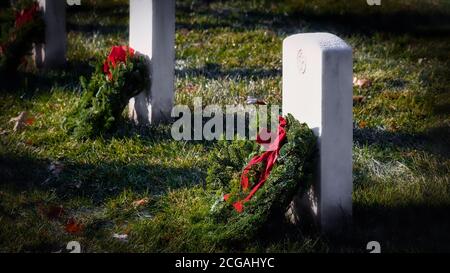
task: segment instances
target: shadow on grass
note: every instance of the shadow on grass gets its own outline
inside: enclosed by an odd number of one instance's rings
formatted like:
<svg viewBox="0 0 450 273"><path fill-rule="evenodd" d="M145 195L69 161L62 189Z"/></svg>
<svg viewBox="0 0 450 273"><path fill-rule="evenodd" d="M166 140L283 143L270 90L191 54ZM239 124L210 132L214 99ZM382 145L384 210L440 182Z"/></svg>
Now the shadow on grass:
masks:
<svg viewBox="0 0 450 273"><path fill-rule="evenodd" d="M124 25L113 25L103 26L105 25L92 24L80 25L68 23L67 26L67 30L70 31L74 32L93 33L98 33L102 35L117 34L124 34L122 35L128 36L127 34L129 30L128 26Z"/></svg>
<svg viewBox="0 0 450 273"><path fill-rule="evenodd" d="M0 155L0 184L11 184L20 189L26 189L28 185L31 185L42 182L44 178L48 173L47 166L48 168L48 162L43 160L38 160L34 158L25 156L21 157L13 154L9 154L5 155Z"/></svg>
<svg viewBox="0 0 450 273"><path fill-rule="evenodd" d="M318 31L322 29L327 29L334 30L342 34L349 35L355 34L364 35L371 35L376 32L390 33L395 34L409 34L413 36L421 37L438 38L450 34L450 18L444 14L436 14L424 15L413 12L399 12L390 14L368 14L334 15L300 14L296 15L302 17L315 27L310 30Z"/></svg>
<svg viewBox="0 0 450 273"><path fill-rule="evenodd" d="M67 23L67 31L90 33L99 33L103 35L122 33L128 33L128 25L115 23L116 22L129 17L129 6L127 3L111 1L107 1L99 3L96 3L92 1L88 1L78 6L75 5L68 7L67 11L69 19ZM73 19L71 17L77 14L83 14L88 18L100 18L100 20L107 18L114 23L105 25L94 19L93 23L86 24L77 22Z"/></svg>
<svg viewBox="0 0 450 273"><path fill-rule="evenodd" d="M95 11L95 13L104 17L121 17L128 16L129 12L129 6L128 1L120 0L122 1L103 1L87 0L81 5L76 5L68 6L67 11L68 14L72 14L82 12L90 12Z"/></svg>
<svg viewBox="0 0 450 273"><path fill-rule="evenodd" d="M89 61L84 62L78 61L68 61L66 65L58 69L43 71L39 73L32 73L19 71L7 79L0 78L2 92L13 94L24 93L24 98L32 98L36 91L43 92L50 92L55 88L61 88L65 91L73 92L75 90L79 90L81 86L80 83L80 77L83 76L88 79L94 71L94 67L89 64Z"/></svg>
<svg viewBox="0 0 450 273"><path fill-rule="evenodd" d="M281 76L281 69L257 69L247 68L225 69L227 70L222 69L221 65L216 63L207 63L204 67L198 68L191 68L179 70L176 70L176 77L194 77L203 76L209 79L218 79L227 77L232 78L236 78L255 79L261 79L277 77Z"/></svg>
<svg viewBox="0 0 450 273"><path fill-rule="evenodd" d="M353 236L360 239L361 244L359 247L364 251L368 241L378 241L381 245L382 251L393 252L450 252L450 219L450 204L433 205L421 204L407 204L402 206L392 207L386 207L375 204L368 206L366 205L354 204L354 232ZM353 245L355 248L359 246Z"/></svg>
<svg viewBox="0 0 450 273"><path fill-rule="evenodd" d="M267 28L275 31L288 32L292 30L306 27L308 31L326 31L337 32L341 34L349 34L371 35L375 32L380 32L402 34L411 34L426 37L439 37L450 34L450 18L447 11L436 9L425 15L421 10L415 10L407 7L403 10L383 11L369 7L363 2L354 4L359 12L334 10L330 12L325 6L326 13L321 9L313 10L309 8L289 7L288 3L279 2L276 6L288 6L287 12L277 9L273 9L265 3L267 7L261 6L257 9L246 10L226 7L214 9L214 2L223 4L222 1L208 1L177 1L176 6L177 21L176 25L177 29L204 30L218 28L229 28L235 31L246 31L261 28ZM68 12L69 16L79 13L94 13L98 16L116 19L127 18L129 14L129 6L126 0L121 2L97 3L88 2L80 6L69 7ZM107 34L128 31L128 25L117 25L103 26L90 24L81 26L72 23L68 25L69 30L88 32L98 31L103 34ZM199 22L183 20L192 16L209 18L207 20Z"/></svg>
<svg viewBox="0 0 450 273"><path fill-rule="evenodd" d="M126 164L119 162L109 162L103 161L96 164L83 164L62 160L58 161L8 154L2 154L0 158L0 184L3 188L7 186L18 191L26 191L37 189L56 193L59 199L66 200L77 197L83 197L91 199L94 204L99 204L111 197L116 196L125 190L131 190L137 193L143 193L148 192L155 195L161 194L170 189L174 189L192 186L203 182L206 175L200 169L179 168L141 162L133 162Z"/></svg>
<svg viewBox="0 0 450 273"><path fill-rule="evenodd" d="M429 14L425 14L419 10L408 9L390 12L383 12L368 8L365 3L357 3L358 7L364 6L357 14L351 10L344 12L338 10L331 12L314 11L309 9L304 9L289 7L287 13L277 10L266 4L265 11L262 7L252 10L244 10L229 8L214 9L214 2L222 4L222 1L177 1L176 6L177 19L203 16L210 19L200 23L195 21L187 22L178 20L175 26L179 29L184 28L194 30L205 30L217 28L230 28L234 31L246 31L258 28L268 28L275 31L287 32L291 29L307 27L308 31L335 31L341 34L351 34L370 35L375 32L396 33L406 33L424 37L439 37L450 34L450 17L445 10L433 10ZM119 18L125 18L129 16L129 5L125 1L96 4L89 2L80 6L73 6L68 9L69 16L77 13L92 12L101 17ZM104 34L116 33L129 30L127 26L106 26L88 25L80 27L70 23L68 29L85 32L99 31ZM290 6L282 2L275 5Z"/></svg>
<svg viewBox="0 0 450 273"><path fill-rule="evenodd" d="M446 126L432 128L421 134L413 134L401 132L392 132L375 128L354 128L353 134L354 144L360 147L367 145L376 145L382 147L405 148L421 150L446 158L450 158L450 143L449 139L450 135L450 127Z"/></svg>
<svg viewBox="0 0 450 273"><path fill-rule="evenodd" d="M358 13L347 12L341 13L337 10L333 13L322 13L309 10L300 10L292 9L287 13L283 13L279 11L270 11L269 7L265 8L269 11L255 10L250 10L246 11L235 9L227 9L215 10L210 7L210 1L204 3L200 3L194 8L188 5L181 4L177 5L177 15L181 17L198 16L203 16L212 17L211 21L199 23L195 22L189 23L177 23L178 28L201 30L216 28L230 28L234 31L244 31L259 28L268 28L275 31L290 32L289 29L297 29L307 26L308 32L315 31L335 31L341 34L351 34L370 35L375 32L396 33L405 33L426 37L439 37L450 34L450 16L444 11L436 10L429 14L424 14L420 11L410 10L390 12L366 12L362 11Z"/></svg>

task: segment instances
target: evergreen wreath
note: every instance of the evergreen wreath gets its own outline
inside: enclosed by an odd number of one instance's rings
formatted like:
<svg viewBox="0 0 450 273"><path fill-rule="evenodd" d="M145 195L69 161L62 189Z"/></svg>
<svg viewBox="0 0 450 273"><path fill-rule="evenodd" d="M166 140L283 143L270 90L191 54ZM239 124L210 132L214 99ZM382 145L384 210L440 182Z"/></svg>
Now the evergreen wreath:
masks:
<svg viewBox="0 0 450 273"><path fill-rule="evenodd" d="M261 154L255 142L251 141L236 140L231 142L225 141L220 141L216 150L210 155L208 173L206 183L207 190L217 194L219 198L211 209L211 218L217 225L215 237L219 244L242 242L254 239L269 229L280 226L283 222L285 213L290 203L299 190L306 191L312 181L312 176L316 152L316 137L306 124L302 124L289 114L285 119L285 137L282 141L278 156L265 182L243 206L236 206L258 182L267 166L263 161L249 167L249 164L243 171L242 166L252 158L251 162ZM242 185L242 178L245 174L248 178L249 187L245 189Z"/></svg>
<svg viewBox="0 0 450 273"><path fill-rule="evenodd" d="M143 56L135 52L133 49L126 46L113 46L111 52L104 62L98 62L95 71L91 77L89 82L83 77L80 78L82 89L82 97L75 107L75 110L68 114L63 122L63 128L70 134L77 138L90 138L110 133L116 128L119 121L121 120L123 111L131 98L148 88L150 84L147 61Z"/></svg>
<svg viewBox="0 0 450 273"><path fill-rule="evenodd" d="M9 6L9 1L3 6L7 6L0 11L0 28L1 32L0 37L0 75L7 77L16 73L21 64L24 62L24 57L32 52L33 44L43 43L45 35L45 25L40 7L36 1L30 0L20 0Z"/></svg>

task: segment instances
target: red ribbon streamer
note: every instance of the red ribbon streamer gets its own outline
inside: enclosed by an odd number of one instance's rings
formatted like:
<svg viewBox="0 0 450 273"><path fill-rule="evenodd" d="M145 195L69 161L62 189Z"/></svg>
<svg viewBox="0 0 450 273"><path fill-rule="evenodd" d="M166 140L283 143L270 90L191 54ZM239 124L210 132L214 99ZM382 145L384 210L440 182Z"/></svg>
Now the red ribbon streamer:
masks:
<svg viewBox="0 0 450 273"><path fill-rule="evenodd" d="M133 57L135 53L134 49L130 47L126 46L113 46L109 55L104 63L103 68L103 72L107 75L110 80L112 79L112 74L110 70L111 66L115 68L117 64L121 62L124 63L126 62L128 56Z"/></svg>
<svg viewBox="0 0 450 273"><path fill-rule="evenodd" d="M261 155L258 155L252 158L246 167L245 167L241 176L241 185L244 190L247 190L249 187L249 181L248 174L252 167L253 166L260 163L265 163L265 169L260 175L258 183L253 187L247 197L234 203L233 205L236 211L240 213L244 210L244 203L249 201L264 183L266 182L279 155L279 152L286 138L286 130L285 132L286 120L280 115L279 120L278 132L276 139L268 145L267 149L268 150ZM261 139L259 134L257 138L257 143L262 144L260 145L269 143ZM225 201L229 199L230 195L231 194L227 194L223 197Z"/></svg>

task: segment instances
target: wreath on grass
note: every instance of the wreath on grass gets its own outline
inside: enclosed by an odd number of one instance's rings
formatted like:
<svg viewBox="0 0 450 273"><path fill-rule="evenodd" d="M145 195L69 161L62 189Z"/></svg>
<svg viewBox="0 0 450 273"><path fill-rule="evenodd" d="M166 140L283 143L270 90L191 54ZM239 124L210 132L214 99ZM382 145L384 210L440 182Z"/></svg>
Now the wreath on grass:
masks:
<svg viewBox="0 0 450 273"><path fill-rule="evenodd" d="M33 50L33 44L43 43L45 35L45 25L40 7L36 1L28 0L16 1L13 5L9 5L0 11L0 26L1 30L0 39L0 75L6 77L10 75L14 75L22 64L25 64L25 57Z"/></svg>
<svg viewBox="0 0 450 273"><path fill-rule="evenodd" d="M89 82L83 77L80 78L82 89L82 97L75 107L74 111L70 112L65 118L63 122L63 128L70 134L77 138L90 138L110 133L116 128L118 123L122 118L122 114L130 99L148 88L150 81L147 62L146 58L127 46L114 46L105 61L97 63L95 72L92 75Z"/></svg>
<svg viewBox="0 0 450 273"><path fill-rule="evenodd" d="M239 242L250 240L265 230L277 227L277 224L282 224L287 208L297 193L308 189L312 181L312 173L316 152L316 137L306 124L301 124L291 114L285 118L281 117L276 139L270 145L258 138L257 143L265 146L266 150L261 151L255 142L249 141L236 140L231 142L221 141L215 152L210 155L211 164L208 170L206 185L208 190L216 193L221 198L211 207L211 217L218 227L217 234L218 240L224 242ZM246 166L242 170L242 166L248 162Z"/></svg>

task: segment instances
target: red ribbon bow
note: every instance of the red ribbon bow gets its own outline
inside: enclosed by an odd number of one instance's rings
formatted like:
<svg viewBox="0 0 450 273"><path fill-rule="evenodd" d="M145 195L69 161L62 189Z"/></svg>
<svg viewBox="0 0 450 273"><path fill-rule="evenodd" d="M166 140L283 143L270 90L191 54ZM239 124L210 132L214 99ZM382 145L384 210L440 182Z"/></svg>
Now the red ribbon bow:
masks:
<svg viewBox="0 0 450 273"><path fill-rule="evenodd" d="M279 155L279 152L286 138L286 130L285 132L286 121L281 115L279 118L279 123L277 135L275 140L267 146L267 151L262 154L263 155L258 155L252 158L246 167L245 167L241 176L241 185L244 190L247 190L249 187L249 181L248 174L252 167L253 166L260 163L265 163L265 169L260 175L258 183L253 187L247 197L234 203L233 205L236 211L240 213L242 212L244 207L244 203L249 201L262 185L266 182ZM259 134L257 138L257 143L261 144L267 144L268 142L261 139ZM229 199L230 194L226 194L224 197L225 201Z"/></svg>
<svg viewBox="0 0 450 273"><path fill-rule="evenodd" d="M118 63L126 63L127 59L128 56L132 58L135 54L135 50L130 47L126 46L113 46L109 55L105 61L103 67L103 72L107 75L110 80L112 79L112 74L110 69L111 67L115 68L116 67Z"/></svg>
<svg viewBox="0 0 450 273"><path fill-rule="evenodd" d="M39 5L36 3L30 7L30 8L22 10L18 13L16 14L15 23L15 27L18 28L28 23L33 20L35 16L39 10Z"/></svg>

